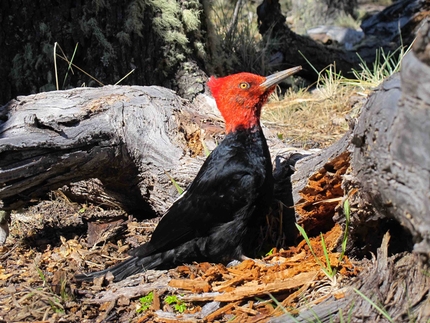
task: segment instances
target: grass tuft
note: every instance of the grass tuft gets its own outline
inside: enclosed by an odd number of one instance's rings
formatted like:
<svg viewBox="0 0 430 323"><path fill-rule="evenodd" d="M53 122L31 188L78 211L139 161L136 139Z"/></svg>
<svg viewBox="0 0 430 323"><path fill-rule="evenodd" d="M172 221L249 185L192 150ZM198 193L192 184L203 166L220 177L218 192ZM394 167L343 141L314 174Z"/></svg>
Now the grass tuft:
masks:
<svg viewBox="0 0 430 323"><path fill-rule="evenodd" d="M348 235L349 231L350 219L350 206L349 201L347 198L344 202L343 207L343 209L345 217L345 226L344 233L341 246L341 253L339 257L339 261L342 261L346 251Z"/></svg>
<svg viewBox="0 0 430 323"><path fill-rule="evenodd" d="M303 227L298 224L296 224L296 226L300 233L302 235L306 242L315 260L321 268L324 273L329 279L333 281L334 276L336 275L336 271L332 267L329 260L327 247L323 238L322 233L321 234L322 239L321 242L324 253L326 260L326 264L323 264L323 263L315 253L309 238L306 232Z"/></svg>
<svg viewBox="0 0 430 323"><path fill-rule="evenodd" d="M375 60L370 67L357 52L357 54L360 60L360 70L353 69L352 72L357 80L356 85L361 87L362 89L369 88L374 88L376 87L389 77L400 70L403 57L410 51L412 44L405 50L404 46L401 46L394 51L386 53L382 48L376 50Z"/></svg>
<svg viewBox="0 0 430 323"><path fill-rule="evenodd" d="M320 233L321 244L325 260L325 264L321 261L319 257L315 253L310 240L306 232L303 227L298 224L295 225L305 240L313 256L318 264L321 268L325 275L333 282L335 281L335 277L337 273L337 269L332 266L330 259L329 253L324 237L323 233ZM341 248L342 250L339 257L339 262L341 262L344 258L345 253L347 244L349 228L350 220L350 212L349 201L346 199L343 206L344 212L346 219L344 233L342 239Z"/></svg>
<svg viewBox="0 0 430 323"><path fill-rule="evenodd" d="M277 128L277 136L291 145L305 149L314 148L324 148L332 144L343 136L349 126L346 118L350 115L356 115L368 94L384 80L400 70L403 57L410 51L412 45L407 48L401 46L393 52L385 53L382 49L378 50L375 60L370 66L361 58L360 68L351 72L356 78L346 78L336 71L336 67L334 63L319 72L305 56L304 58L317 75L318 80L314 87L296 91L288 90L282 99L273 96L263 110L262 119Z"/></svg>

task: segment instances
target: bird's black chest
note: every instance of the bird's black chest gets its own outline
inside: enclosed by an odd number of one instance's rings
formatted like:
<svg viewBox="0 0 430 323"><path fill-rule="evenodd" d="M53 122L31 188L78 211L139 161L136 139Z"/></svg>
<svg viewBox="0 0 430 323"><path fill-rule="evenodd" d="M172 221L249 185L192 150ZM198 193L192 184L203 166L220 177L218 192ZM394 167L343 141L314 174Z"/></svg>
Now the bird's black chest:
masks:
<svg viewBox="0 0 430 323"><path fill-rule="evenodd" d="M225 162L223 167L232 167L231 174L248 174L253 178L252 182L255 187L250 187L249 194L253 193L253 190L258 190L259 195L264 196L268 195L271 196L273 191L273 180L271 159L266 140L259 126L257 129L241 129L227 135L222 144L224 145L225 150L220 153L225 154L223 158Z"/></svg>

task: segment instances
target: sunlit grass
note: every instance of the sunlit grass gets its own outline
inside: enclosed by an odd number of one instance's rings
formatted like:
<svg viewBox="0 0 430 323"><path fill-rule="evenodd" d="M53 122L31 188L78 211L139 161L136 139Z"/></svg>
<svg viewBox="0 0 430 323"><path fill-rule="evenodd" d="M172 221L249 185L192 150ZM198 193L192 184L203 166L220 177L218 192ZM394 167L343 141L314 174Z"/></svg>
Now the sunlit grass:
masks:
<svg viewBox="0 0 430 323"><path fill-rule="evenodd" d="M322 92L318 89L311 92L306 89L302 89L298 91L288 90L282 100L272 100L264 107L262 116L263 122L275 128L277 132L288 144L304 148L322 148L328 146L339 139L348 129L348 124L345 118L351 111L351 107L350 98L355 95L359 96L356 89L352 87L341 87L336 90L337 95L327 98L328 93L326 88Z"/></svg>
<svg viewBox="0 0 430 323"><path fill-rule="evenodd" d="M284 139L288 144L306 149L327 147L339 139L348 129L347 117L357 115L368 94L386 79L400 70L403 58L411 48L402 46L393 52L387 53L381 49L377 50L374 63L368 64L361 59L360 67L351 71L355 78L346 78L336 71L336 66L332 64L320 71L314 70L319 79L314 86L307 89L302 89L298 91L287 91L282 99L275 97L265 106L262 117L265 122L275 127L279 138ZM312 68L312 62L304 57Z"/></svg>

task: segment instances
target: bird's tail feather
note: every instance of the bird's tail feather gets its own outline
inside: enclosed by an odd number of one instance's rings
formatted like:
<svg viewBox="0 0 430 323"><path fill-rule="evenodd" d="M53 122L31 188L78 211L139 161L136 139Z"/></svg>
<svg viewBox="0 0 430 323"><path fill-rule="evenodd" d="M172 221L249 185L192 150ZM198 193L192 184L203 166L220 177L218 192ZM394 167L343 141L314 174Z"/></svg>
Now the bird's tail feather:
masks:
<svg viewBox="0 0 430 323"><path fill-rule="evenodd" d="M110 271L114 277L114 282L119 281L129 276L152 269L156 268L162 264L166 259L163 254L156 254L151 256L143 257L139 257L135 256L128 259L114 266L101 271L94 272L86 274L81 274L75 275L75 281L91 281L95 278L106 274Z"/></svg>
<svg viewBox="0 0 430 323"><path fill-rule="evenodd" d="M80 281L92 281L94 278L99 277L111 272L114 277L114 281L120 281L126 277L146 270L146 268L139 264L139 257L132 257L112 267L99 271L86 274L81 274L75 275L75 280Z"/></svg>

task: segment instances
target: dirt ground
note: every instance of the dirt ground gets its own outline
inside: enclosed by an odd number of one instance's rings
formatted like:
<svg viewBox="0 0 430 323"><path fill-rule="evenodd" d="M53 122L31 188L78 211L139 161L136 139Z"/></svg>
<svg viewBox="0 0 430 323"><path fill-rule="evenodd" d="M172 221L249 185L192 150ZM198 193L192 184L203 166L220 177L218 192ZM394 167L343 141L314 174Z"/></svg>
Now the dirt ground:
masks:
<svg viewBox="0 0 430 323"><path fill-rule="evenodd" d="M329 279L323 272L304 241L287 250L275 250L261 259L249 259L227 267L219 264L199 263L181 266L168 271L149 271L124 282L110 283L109 277L98 279L90 283L77 284L73 279L74 274L106 268L127 257L127 250L147 241L158 219L137 222L119 211L106 211L96 206L73 203L58 191L50 199L42 201L21 212L13 213L10 234L6 244L0 249L0 322L228 322L266 322L269 318L283 314L286 309L294 313L294 309L303 305L317 303L341 289L342 285L357 274L362 266L357 261L353 262L346 258L339 262L339 253L330 253L331 262L338 272L334 279ZM123 222L115 225L116 230L105 230L98 236L96 244L88 244L86 218L122 217ZM337 245L341 229L336 226L324 235L330 251ZM319 239L313 239L313 250L321 260L325 262ZM152 292L152 301L139 300Z"/></svg>

